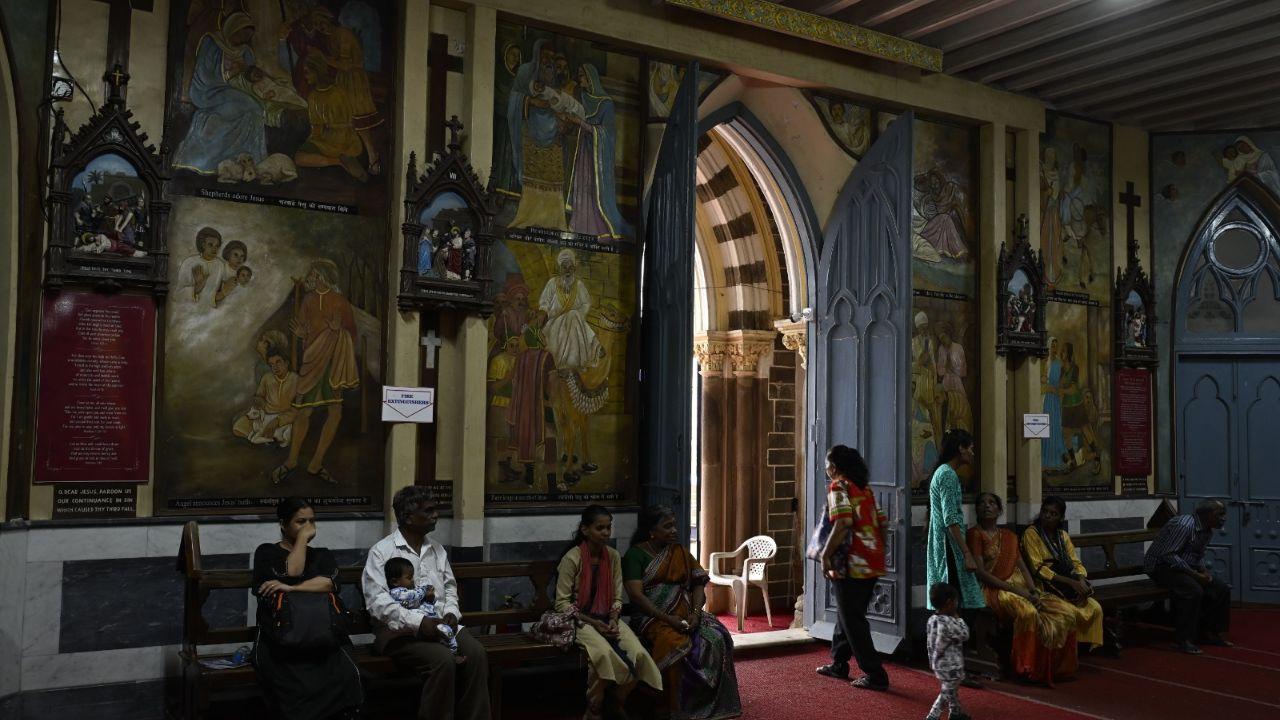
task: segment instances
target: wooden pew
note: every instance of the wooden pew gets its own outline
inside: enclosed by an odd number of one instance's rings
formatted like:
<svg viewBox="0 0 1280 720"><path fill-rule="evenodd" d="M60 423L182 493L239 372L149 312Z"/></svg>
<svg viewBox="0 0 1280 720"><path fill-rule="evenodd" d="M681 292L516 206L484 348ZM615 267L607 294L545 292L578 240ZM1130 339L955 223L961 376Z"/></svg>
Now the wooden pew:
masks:
<svg viewBox="0 0 1280 720"><path fill-rule="evenodd" d="M212 696L234 690L253 691L257 681L251 665L225 669L211 669L200 665L200 660L231 657L225 653L207 653L202 647L220 644L252 645L258 633L252 617L245 626L211 627L202 613L212 591L223 589L250 590L253 572L248 569L219 570L203 568L198 525L193 521L185 525L176 567L185 577L183 635L179 657L181 668L181 717L201 719L208 710ZM452 567L461 587L463 580L523 577L532 582L534 600L528 608L465 612L461 621L486 650L488 658L492 717L501 719L502 668L524 665L530 661L569 657L579 668L585 666L585 655L575 647L566 652L539 641L526 632L480 634L482 627L532 623L553 605L546 591L555 574L557 562L551 561L495 563L456 563ZM353 656L363 675L404 677L389 659L374 653L371 642L353 646ZM370 619L362 604L350 608L353 618L351 635L372 634ZM339 567L338 584L359 586L364 565Z"/></svg>
<svg viewBox="0 0 1280 720"><path fill-rule="evenodd" d="M1088 577L1094 587L1094 595L1103 609L1104 617L1113 618L1119 610L1128 607L1167 600L1170 592L1155 584L1145 573L1141 562L1123 566L1117 558L1117 546L1129 544L1144 544L1156 538L1159 529L1149 529L1072 535L1072 541L1078 550L1085 548L1100 548L1104 557L1103 568L1088 568ZM972 636L972 654L965 666L986 674L998 675L1007 657L1007 649L994 615L989 609L976 614ZM1118 640L1115 634L1117 623L1112 620L1107 630L1107 642L1118 651ZM1099 584L1100 580L1115 581Z"/></svg>

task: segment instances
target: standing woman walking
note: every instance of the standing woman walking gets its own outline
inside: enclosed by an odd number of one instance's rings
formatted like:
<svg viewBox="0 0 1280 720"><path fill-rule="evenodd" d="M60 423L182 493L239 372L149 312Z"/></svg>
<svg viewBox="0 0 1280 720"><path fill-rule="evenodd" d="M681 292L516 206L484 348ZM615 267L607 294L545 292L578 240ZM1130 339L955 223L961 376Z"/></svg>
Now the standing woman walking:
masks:
<svg viewBox="0 0 1280 720"><path fill-rule="evenodd" d="M927 586L931 587L936 583L945 583L957 588L960 600L959 607L964 610L980 609L986 606L982 591L975 574L978 565L966 542L966 525L962 507L962 490L957 470L974 462L975 442L969 432L960 428L953 428L944 434L938 466L929 484L929 513L927 547ZM937 610L930 601L929 609Z"/></svg>
<svg viewBox="0 0 1280 720"><path fill-rule="evenodd" d="M852 687L883 691L889 688L889 680L873 642L866 613L878 577L885 573L884 525L886 516L877 507L869 483L869 469L858 451L843 445L835 445L827 453L826 473L830 479L827 496L827 511L832 527L821 555L824 576L832 581L838 616L831 647L832 662L816 669L819 674L843 680L849 678L849 660L853 658L864 675L851 682Z"/></svg>

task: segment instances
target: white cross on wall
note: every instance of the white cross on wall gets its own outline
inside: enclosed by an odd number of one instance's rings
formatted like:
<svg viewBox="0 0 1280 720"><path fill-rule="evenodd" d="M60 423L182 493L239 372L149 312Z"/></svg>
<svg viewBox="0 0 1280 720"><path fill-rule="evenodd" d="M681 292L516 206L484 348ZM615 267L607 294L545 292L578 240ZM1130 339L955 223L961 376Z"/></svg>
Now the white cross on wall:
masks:
<svg viewBox="0 0 1280 720"><path fill-rule="evenodd" d="M437 336L435 330L429 330L420 340L421 346L426 349L425 364L425 369L434 369L436 360L436 350L443 345L442 339Z"/></svg>

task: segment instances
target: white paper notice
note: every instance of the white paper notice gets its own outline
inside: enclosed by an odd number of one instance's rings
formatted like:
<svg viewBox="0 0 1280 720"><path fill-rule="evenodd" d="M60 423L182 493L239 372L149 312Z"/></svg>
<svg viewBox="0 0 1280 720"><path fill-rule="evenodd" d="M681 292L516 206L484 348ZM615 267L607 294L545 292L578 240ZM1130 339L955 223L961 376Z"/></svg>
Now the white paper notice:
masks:
<svg viewBox="0 0 1280 720"><path fill-rule="evenodd" d="M434 388L384 386L382 400L382 421L389 422L432 423L434 418Z"/></svg>
<svg viewBox="0 0 1280 720"><path fill-rule="evenodd" d="M1023 434L1024 438L1047 439L1050 434L1050 416L1047 414L1029 414L1023 415Z"/></svg>

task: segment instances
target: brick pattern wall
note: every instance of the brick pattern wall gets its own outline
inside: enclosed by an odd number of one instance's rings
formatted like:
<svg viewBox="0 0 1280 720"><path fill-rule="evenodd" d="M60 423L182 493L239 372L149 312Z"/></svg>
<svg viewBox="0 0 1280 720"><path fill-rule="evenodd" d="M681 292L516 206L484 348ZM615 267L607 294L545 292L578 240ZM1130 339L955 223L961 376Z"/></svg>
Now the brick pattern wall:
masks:
<svg viewBox="0 0 1280 720"><path fill-rule="evenodd" d="M769 491L766 512L766 531L779 545L777 558L769 573L770 599L774 610L791 612L796 596L803 590L803 569L800 564L805 538L798 522L798 494L797 478L804 475L797 471L803 461L799 456L798 438L803 439L802 427L797 417L797 380L803 388L803 370L798 368L796 352L783 348L780 336L775 343L767 386L767 399L763 410L766 456L764 485Z"/></svg>

